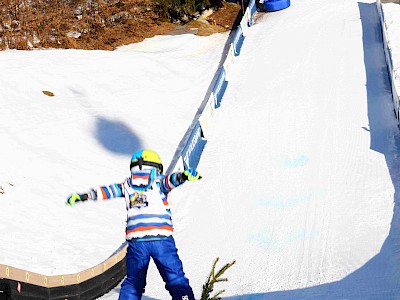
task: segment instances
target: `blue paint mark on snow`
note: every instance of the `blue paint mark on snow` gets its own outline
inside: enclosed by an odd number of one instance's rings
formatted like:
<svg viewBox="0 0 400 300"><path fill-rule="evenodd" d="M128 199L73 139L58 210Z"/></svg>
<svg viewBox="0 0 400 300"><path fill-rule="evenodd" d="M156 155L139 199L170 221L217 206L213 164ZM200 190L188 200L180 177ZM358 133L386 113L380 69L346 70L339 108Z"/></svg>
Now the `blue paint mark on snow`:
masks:
<svg viewBox="0 0 400 300"><path fill-rule="evenodd" d="M277 197L269 197L258 200L258 205L263 206L278 208L282 209L294 207L304 203L322 198L325 196L325 192L312 192L308 194L298 195L297 195L289 197L275 196Z"/></svg>
<svg viewBox="0 0 400 300"><path fill-rule="evenodd" d="M300 229L294 232L290 232L284 236L273 238L265 231L260 231L254 234L249 236L249 241L255 244L260 247L267 249L270 251L281 251L297 242L303 242L304 240L315 239L317 236L317 232L314 230Z"/></svg>
<svg viewBox="0 0 400 300"><path fill-rule="evenodd" d="M286 168L296 168L305 166L309 161L309 159L306 155L302 154L301 154L291 158L286 158L282 160L282 166Z"/></svg>

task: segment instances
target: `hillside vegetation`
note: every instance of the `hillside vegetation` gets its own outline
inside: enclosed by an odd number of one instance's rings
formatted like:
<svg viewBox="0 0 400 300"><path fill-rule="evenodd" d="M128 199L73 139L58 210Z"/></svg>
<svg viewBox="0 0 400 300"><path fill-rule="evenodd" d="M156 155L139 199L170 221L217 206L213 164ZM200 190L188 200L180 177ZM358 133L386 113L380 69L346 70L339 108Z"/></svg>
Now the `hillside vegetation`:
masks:
<svg viewBox="0 0 400 300"><path fill-rule="evenodd" d="M225 2L221 2L213 4L200 2L194 7L193 3L178 2L179 6L172 0L162 0L158 2L154 0L0 0L0 50L13 49L25 50L39 48L63 48L112 50L121 45L138 42L149 37L175 32L176 28L195 28L198 35L206 35L231 29L233 23L240 9L240 5ZM200 15L206 9L213 14Z"/></svg>

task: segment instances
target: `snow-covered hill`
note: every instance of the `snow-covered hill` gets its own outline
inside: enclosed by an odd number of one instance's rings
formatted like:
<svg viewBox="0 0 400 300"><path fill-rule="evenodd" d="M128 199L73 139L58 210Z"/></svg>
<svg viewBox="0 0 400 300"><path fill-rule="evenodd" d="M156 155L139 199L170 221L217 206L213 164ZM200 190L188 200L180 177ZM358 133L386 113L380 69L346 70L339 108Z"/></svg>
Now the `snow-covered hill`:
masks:
<svg viewBox="0 0 400 300"><path fill-rule="evenodd" d="M236 259L236 264L226 272L229 281L220 285L228 299L395 299L400 297L399 224L399 132L394 114L375 1L293 1L289 9L273 13L259 14L245 41L220 109L216 111L210 136L198 168L204 178L200 181L186 184L171 193L177 244L184 268L197 296L215 258L220 257L221 264ZM158 151L167 165L200 104L218 64L227 35L219 34L208 38L188 35L159 37L113 52L58 51L0 52L0 104L0 184L6 193L0 195L0 254L0 263L11 265L50 275L75 272L100 263L123 243L125 211L122 199L101 203L85 203L72 208L64 205L65 197L72 192L82 192L96 185L117 182L127 176L130 153L144 146ZM169 299L156 268L152 264L148 274L147 299ZM116 288L102 299L118 299ZM44 96L43 90L54 91L55 97Z"/></svg>

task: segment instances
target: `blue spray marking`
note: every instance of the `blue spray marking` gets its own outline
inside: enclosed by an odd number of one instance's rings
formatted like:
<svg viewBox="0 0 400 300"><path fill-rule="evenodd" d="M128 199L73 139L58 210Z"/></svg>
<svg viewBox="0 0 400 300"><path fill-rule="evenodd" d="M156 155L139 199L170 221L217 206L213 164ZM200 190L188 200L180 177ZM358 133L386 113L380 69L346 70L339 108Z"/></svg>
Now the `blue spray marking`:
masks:
<svg viewBox="0 0 400 300"><path fill-rule="evenodd" d="M283 159L281 163L283 167L288 168L296 168L305 166L309 161L309 159L306 155L302 154L296 156L291 158L287 158Z"/></svg>
<svg viewBox="0 0 400 300"><path fill-rule="evenodd" d="M309 239L315 239L317 236L317 232L314 230L301 229L294 232L289 233L285 236L273 239L269 235L269 234L264 231L259 232L249 236L249 241L253 243L262 248L270 250L281 251L285 248L289 248L292 244Z"/></svg>
<svg viewBox="0 0 400 300"><path fill-rule="evenodd" d="M319 191L321 192L312 192L308 194L298 195L297 195L290 197L282 197L278 196L274 197L269 197L258 200L258 205L262 206L278 208L283 209L290 208L313 200L317 200L324 197L325 196L325 192Z"/></svg>

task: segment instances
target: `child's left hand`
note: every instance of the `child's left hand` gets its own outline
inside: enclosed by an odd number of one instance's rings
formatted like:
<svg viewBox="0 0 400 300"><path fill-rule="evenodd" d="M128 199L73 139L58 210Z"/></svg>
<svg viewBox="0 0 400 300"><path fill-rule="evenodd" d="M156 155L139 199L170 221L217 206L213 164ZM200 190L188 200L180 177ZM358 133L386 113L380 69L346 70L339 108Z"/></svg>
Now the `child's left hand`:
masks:
<svg viewBox="0 0 400 300"><path fill-rule="evenodd" d="M200 174L197 170L193 169L188 169L183 172L183 178L186 180L191 181L200 180L202 178Z"/></svg>

